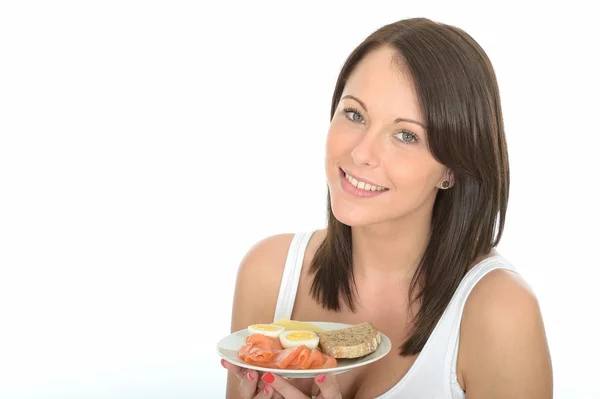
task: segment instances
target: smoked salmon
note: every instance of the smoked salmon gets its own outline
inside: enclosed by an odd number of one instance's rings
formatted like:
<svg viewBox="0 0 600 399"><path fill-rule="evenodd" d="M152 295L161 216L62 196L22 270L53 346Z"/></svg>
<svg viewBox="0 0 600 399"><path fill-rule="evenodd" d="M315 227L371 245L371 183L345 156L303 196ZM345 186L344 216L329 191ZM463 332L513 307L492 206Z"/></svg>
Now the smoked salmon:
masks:
<svg viewBox="0 0 600 399"><path fill-rule="evenodd" d="M272 368L293 370L306 369L319 369L337 367L337 360L331 356L323 354L319 349L311 349L304 345L302 345L292 348L284 349L278 339L269 337L259 334L251 334L246 337L245 344L238 351L239 358L248 364L254 365L267 368Z"/></svg>

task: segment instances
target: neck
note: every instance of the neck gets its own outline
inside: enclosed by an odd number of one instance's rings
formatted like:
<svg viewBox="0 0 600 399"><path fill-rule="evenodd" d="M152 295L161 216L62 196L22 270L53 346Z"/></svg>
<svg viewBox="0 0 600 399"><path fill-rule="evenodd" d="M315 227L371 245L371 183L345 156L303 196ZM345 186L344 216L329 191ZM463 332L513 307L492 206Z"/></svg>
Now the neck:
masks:
<svg viewBox="0 0 600 399"><path fill-rule="evenodd" d="M428 243L431 227L431 214L418 214L408 215L402 219L375 225L352 227L353 258L355 277L362 279L387 281L391 282L408 281L412 278L414 274Z"/></svg>

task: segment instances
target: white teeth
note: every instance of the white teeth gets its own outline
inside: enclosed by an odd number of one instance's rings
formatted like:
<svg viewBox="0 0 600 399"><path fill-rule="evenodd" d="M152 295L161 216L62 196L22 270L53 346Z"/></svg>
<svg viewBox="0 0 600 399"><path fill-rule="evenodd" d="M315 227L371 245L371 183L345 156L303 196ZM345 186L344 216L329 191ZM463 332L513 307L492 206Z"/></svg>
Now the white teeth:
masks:
<svg viewBox="0 0 600 399"><path fill-rule="evenodd" d="M384 187L369 184L358 180L346 173L345 178L354 186L360 189L368 191L383 191L387 189Z"/></svg>

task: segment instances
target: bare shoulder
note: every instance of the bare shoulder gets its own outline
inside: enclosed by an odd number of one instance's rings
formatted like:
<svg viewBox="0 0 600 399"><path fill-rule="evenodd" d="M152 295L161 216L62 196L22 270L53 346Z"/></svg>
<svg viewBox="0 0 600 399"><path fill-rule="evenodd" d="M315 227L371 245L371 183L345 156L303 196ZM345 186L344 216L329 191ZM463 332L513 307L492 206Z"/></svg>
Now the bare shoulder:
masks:
<svg viewBox="0 0 600 399"><path fill-rule="evenodd" d="M490 272L479 281L470 294L464 309L460 335L459 366L463 388L467 391L469 398L552 398L552 370L550 356L540 306L532 289L520 275L507 270L498 269Z"/></svg>
<svg viewBox="0 0 600 399"><path fill-rule="evenodd" d="M489 311L491 307L499 311L516 310L524 305L530 310L537 307L537 299L532 289L520 275L511 271L503 269L496 269L486 274L473 289L467 301L465 311L470 310L476 311L482 308ZM504 321L494 317L493 319L502 322Z"/></svg>
<svg viewBox="0 0 600 399"><path fill-rule="evenodd" d="M250 324L259 323L271 323L273 317L283 271L288 251L294 234L279 234L262 239L251 247L243 258L239 266L236 279L232 313L231 330L235 331L246 327Z"/></svg>
<svg viewBox="0 0 600 399"><path fill-rule="evenodd" d="M238 283L242 283L243 287L255 288L258 284L262 288L272 287L272 282L277 281L277 290L290 245L294 235L290 233L270 236L258 242L251 247L242 260L238 270ZM244 284L245 279L254 284Z"/></svg>

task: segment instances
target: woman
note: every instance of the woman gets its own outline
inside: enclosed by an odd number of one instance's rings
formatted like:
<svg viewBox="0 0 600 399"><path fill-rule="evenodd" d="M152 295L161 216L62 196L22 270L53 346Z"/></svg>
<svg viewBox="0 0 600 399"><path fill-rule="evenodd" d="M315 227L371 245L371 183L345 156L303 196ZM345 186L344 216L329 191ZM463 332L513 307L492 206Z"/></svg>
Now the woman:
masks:
<svg viewBox="0 0 600 399"><path fill-rule="evenodd" d="M551 362L541 314L535 295L507 261L495 250L503 231L509 191L509 167L498 87L491 63L479 45L461 29L423 19L409 19L387 25L372 34L352 52L341 71L334 91L326 150L329 220L325 230L300 234L285 234L267 238L251 248L240 266L233 305L232 331L286 317L296 320L340 322L354 324L369 320L389 337L397 350L376 362L340 375L320 375L313 380L287 380L272 374L262 375L222 362L229 371L228 398L305 398L320 390L321 398L486 398L552 398L552 375ZM302 269L297 278L291 270L296 266Z"/></svg>

